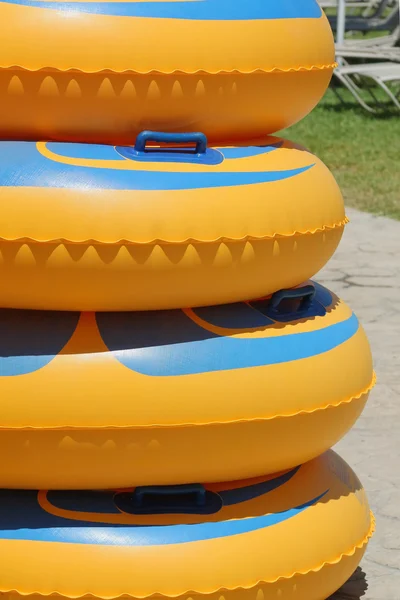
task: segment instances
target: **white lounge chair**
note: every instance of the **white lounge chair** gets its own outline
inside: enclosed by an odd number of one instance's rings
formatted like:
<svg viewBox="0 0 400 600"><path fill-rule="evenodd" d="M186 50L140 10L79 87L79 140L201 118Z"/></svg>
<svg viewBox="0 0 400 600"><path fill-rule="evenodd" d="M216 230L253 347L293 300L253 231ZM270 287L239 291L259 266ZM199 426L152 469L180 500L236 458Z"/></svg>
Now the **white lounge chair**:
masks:
<svg viewBox="0 0 400 600"><path fill-rule="evenodd" d="M367 48L363 49L343 47L338 47L336 53L337 60L340 65L345 66L349 60L357 59L362 61L366 60L381 61L389 61L400 64L400 48L382 48L378 54L375 48ZM359 65L352 65L355 66L364 66L364 64Z"/></svg>
<svg viewBox="0 0 400 600"><path fill-rule="evenodd" d="M346 0L346 9L349 9L349 13L351 14L356 11L362 11L362 16L371 16L372 11L372 15L377 6L384 0ZM324 10L327 9L337 8L337 0L319 0L319 4Z"/></svg>
<svg viewBox="0 0 400 600"><path fill-rule="evenodd" d="M400 63L390 61L356 65L343 64L336 69L334 73L335 78L341 82L351 93L361 106L370 113L378 113L378 107L383 105L376 96L371 86L361 87L362 80L369 80L381 89L392 103L395 108L400 112L399 90L394 89L397 84L400 86ZM368 91L375 105L369 104L363 95ZM340 95L335 88L338 97L341 99Z"/></svg>
<svg viewBox="0 0 400 600"><path fill-rule="evenodd" d="M400 26L391 35L357 40L346 39L341 46L336 43L336 54L339 64L344 64L343 59L361 59L378 61L387 60L395 62L400 62L400 49L397 45L400 41Z"/></svg>
<svg viewBox="0 0 400 600"><path fill-rule="evenodd" d="M346 38L342 46L336 46L338 48L347 49L345 48L354 49L360 49L360 50L372 48L391 48L395 46L400 43L400 25L391 33L386 35L370 37L360 38Z"/></svg>
<svg viewBox="0 0 400 600"><path fill-rule="evenodd" d="M345 31L355 31L363 33L376 32L385 32L394 33L392 32L400 26L400 16L398 3L391 8L390 12L386 15L386 11L389 5L389 0L383 0L372 17L365 17L361 16L357 17L350 17L345 20ZM333 30L336 30L338 23L338 16L328 16L329 21Z"/></svg>

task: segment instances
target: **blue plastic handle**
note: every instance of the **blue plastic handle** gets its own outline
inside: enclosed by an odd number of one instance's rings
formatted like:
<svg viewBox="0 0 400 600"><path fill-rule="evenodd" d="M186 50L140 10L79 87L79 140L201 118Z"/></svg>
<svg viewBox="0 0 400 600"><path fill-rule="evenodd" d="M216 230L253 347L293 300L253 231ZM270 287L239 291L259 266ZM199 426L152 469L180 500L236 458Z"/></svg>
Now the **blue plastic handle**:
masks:
<svg viewBox="0 0 400 600"><path fill-rule="evenodd" d="M308 285L294 289L285 289L275 292L270 299L257 300L249 303L251 306L274 321L283 323L304 318L311 318L319 316L324 316L326 313L326 307L318 300L317 293L317 289L312 285Z"/></svg>
<svg viewBox="0 0 400 600"><path fill-rule="evenodd" d="M134 149L141 153L154 151L154 149L146 149L147 142L152 141L157 143L176 144L196 144L195 154L205 154L207 150L207 138L202 132L186 133L172 133L148 131L142 131L137 137ZM168 147L162 150L168 153Z"/></svg>
<svg viewBox="0 0 400 600"><path fill-rule="evenodd" d="M316 295L316 289L311 284L300 288L281 290L272 295L269 306L271 312L275 312L279 313L279 309L282 302L286 300L297 299L301 300L294 314L304 313L308 311Z"/></svg>

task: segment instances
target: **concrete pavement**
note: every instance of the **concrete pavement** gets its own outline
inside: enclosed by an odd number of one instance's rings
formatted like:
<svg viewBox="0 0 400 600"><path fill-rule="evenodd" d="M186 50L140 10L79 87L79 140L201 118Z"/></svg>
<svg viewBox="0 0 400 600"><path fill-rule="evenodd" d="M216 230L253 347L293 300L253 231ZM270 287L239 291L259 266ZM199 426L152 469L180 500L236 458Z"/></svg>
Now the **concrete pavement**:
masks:
<svg viewBox="0 0 400 600"><path fill-rule="evenodd" d="M343 458L352 466L367 490L372 508L377 518L377 531L371 542L361 568L341 591L334 595L332 600L400 600L400 260L400 222L366 214L353 210L347 210L351 221L347 228L343 241L335 256L316 279L330 288L351 306L365 327L372 346L378 378L378 385L372 393L366 409L356 426L336 448Z"/></svg>

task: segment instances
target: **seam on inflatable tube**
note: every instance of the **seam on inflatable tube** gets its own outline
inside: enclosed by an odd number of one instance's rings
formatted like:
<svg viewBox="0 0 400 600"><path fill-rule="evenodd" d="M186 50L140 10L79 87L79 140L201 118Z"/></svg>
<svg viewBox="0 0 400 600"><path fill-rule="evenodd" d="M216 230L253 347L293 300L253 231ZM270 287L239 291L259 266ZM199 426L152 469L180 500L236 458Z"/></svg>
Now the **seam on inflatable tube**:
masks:
<svg viewBox="0 0 400 600"><path fill-rule="evenodd" d="M200 427L219 426L241 424L261 423L278 419L283 419L292 418L303 415L308 415L349 404L358 400L369 393L376 386L377 379L375 371L370 384L358 394L339 401L309 410L303 410L292 413L284 414L278 414L273 416L261 418L235 419L223 421L215 421L203 423L195 423L191 422L174 424L175 423L161 424L154 423L152 424L135 426L133 425L125 425L109 426L105 425L93 426L74 426L70 425L56 426L7 426L9 427L0 426L0 431L80 431L102 431L107 430L111 431L128 430L169 429L176 429Z"/></svg>
<svg viewBox="0 0 400 600"><path fill-rule="evenodd" d="M249 70L240 70L236 69L226 70L208 70L204 69L192 70L182 70L178 69L166 70L161 71L156 69L139 71L132 69L112 69L108 68L100 69L81 69L77 67L59 68L50 66L33 69L16 64L5 66L0 66L0 70L19 70L30 73L48 72L59 73L65 73L100 74L123 74L146 75L156 74L159 75L193 75L202 74L213 75L226 74L249 75L260 73L261 74L269 74L277 72L285 73L296 72L305 72L329 70L333 70L338 66L337 62L325 64L318 64L307 66L277 67L279 66L267 68L260 67Z"/></svg>
<svg viewBox="0 0 400 600"><path fill-rule="evenodd" d="M0 236L0 242L20 243L49 244L54 243L75 245L84 244L113 245L134 245L138 246L151 245L176 245L199 244L210 244L230 242L264 241L278 239L283 239L308 235L312 235L341 228L349 223L349 219L346 216L344 219L336 223L313 229L303 230L297 230L287 234L281 233L276 233L271 235L259 236L255 236L247 235L239 238L222 236L208 240L191 237L175 241L167 240L160 238L155 238L140 242L127 239L117 239L105 242L94 238L85 238L77 241L66 238L50 238L42 241L32 237L4 237Z"/></svg>
<svg viewBox="0 0 400 600"><path fill-rule="evenodd" d="M78 595L62 594L56 591L46 594L35 592L28 593L20 592L16 589L8 590L0 587L0 593L5 594L15 593L21 596L26 597L37 595L44 597L67 598L74 600L80 598L98 598L102 600L116 600L123 597L136 598L142 600L149 598L163 597L172 598L181 598L194 594L200 596L209 596L217 593L232 592L240 590L245 590L249 591L263 585L274 584L282 580L290 580L297 576L304 576L322 571L324 567L337 565L345 558L354 556L357 550L362 550L368 543L375 531L376 525L374 514L370 510L370 518L371 522L370 527L367 533L361 541L353 546L348 550L332 560L325 561L313 568L301 571L294 571L290 574L281 576L270 580L259 580L257 583L244 586L234 587L223 587L217 588L204 592L200 592L193 589L177 594L171 594L158 592L148 595L134 595L127 593L121 594L117 596L104 595L95 595L88 593Z"/></svg>

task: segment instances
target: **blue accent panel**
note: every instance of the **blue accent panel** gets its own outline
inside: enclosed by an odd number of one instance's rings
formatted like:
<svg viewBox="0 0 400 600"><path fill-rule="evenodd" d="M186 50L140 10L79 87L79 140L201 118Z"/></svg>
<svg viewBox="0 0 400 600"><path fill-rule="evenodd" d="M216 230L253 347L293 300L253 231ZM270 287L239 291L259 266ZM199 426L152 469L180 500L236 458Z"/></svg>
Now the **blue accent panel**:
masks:
<svg viewBox="0 0 400 600"><path fill-rule="evenodd" d="M229 506L239 504L253 499L275 490L282 486L292 479L300 469L300 467L296 467L287 473L273 479L255 484L250 486L224 491L219 493L223 501L224 506Z"/></svg>
<svg viewBox="0 0 400 600"><path fill-rule="evenodd" d="M46 145L50 151L61 157L91 160L117 160L122 161L125 157L124 149L128 155L128 150L132 147L119 147L117 151L114 146L93 144L76 143L48 142ZM239 159L260 156L271 152L282 147L283 141L272 145L263 147L246 147L218 148L219 155L226 159ZM223 162L221 158L219 162Z"/></svg>
<svg viewBox="0 0 400 600"><path fill-rule="evenodd" d="M50 363L68 342L75 330L79 319L79 313L69 312L59 312L31 311L7 309L0 309L0 377L24 375L36 371Z"/></svg>
<svg viewBox="0 0 400 600"><path fill-rule="evenodd" d="M254 157L266 154L274 151L282 147L284 142L282 141L275 144L267 146L234 147L228 148L217 148L223 155L225 159L237 159Z"/></svg>
<svg viewBox="0 0 400 600"><path fill-rule="evenodd" d="M0 490L1 509L0 514L0 539L8 540L52 542L79 544L95 544L107 546L156 546L209 540L243 534L273 526L293 518L323 498L329 490L298 506L281 512L237 520L219 521L206 523L157 526L124 525L120 526L70 520L55 516L42 510L37 501L37 492ZM75 492L78 498L82 492ZM94 512L93 505L90 512Z"/></svg>
<svg viewBox="0 0 400 600"><path fill-rule="evenodd" d="M274 323L274 321L270 319L249 305L242 303L235 303L226 305L208 307L204 307L192 309L195 314L200 318L210 324L219 327L236 330L239 328L246 329L263 328Z"/></svg>
<svg viewBox="0 0 400 600"><path fill-rule="evenodd" d="M95 529L98 525L89 521L75 521L54 515L42 509L38 502L38 492L34 490L14 490L0 489L0 539L33 539L36 531L43 531L42 535L45 536L47 531L55 530L59 529L59 541L63 541L63 530L69 530L78 529L83 527ZM49 498L54 494L65 495L71 498L75 493L78 503L81 496L85 498L87 492L49 492ZM103 501L99 498L94 505L88 505L88 512L96 512L96 509L103 508ZM18 537L21 530L25 530L25 536ZM106 523L99 524L102 528L111 526ZM112 512L107 510L103 512ZM47 541L56 541L50 539Z"/></svg>
<svg viewBox="0 0 400 600"><path fill-rule="evenodd" d="M90 190L106 189L111 190L184 190L244 186L284 180L295 176L307 171L312 168L314 164L301 168L283 171L251 172L210 172L190 173L186 172L138 171L76 166L60 163L49 159L40 154L35 143L27 142L1 142L0 147L0 187L45 187Z"/></svg>
<svg viewBox="0 0 400 600"><path fill-rule="evenodd" d="M320 284L314 281L312 283L314 286L316 290L315 300L321 304L326 309L327 309L332 305L333 299L331 292L326 288Z"/></svg>
<svg viewBox="0 0 400 600"><path fill-rule="evenodd" d="M145 527L96 527L29 529L23 529L5 532L0 532L0 539L66 543L111 546L160 546L205 541L249 533L270 527L292 519L323 498L327 492L309 501L301 506L278 513L233 521L233 520L199 524Z"/></svg>
<svg viewBox="0 0 400 600"><path fill-rule="evenodd" d="M208 148L203 153L195 153L189 148L153 148L138 152L134 147L119 147L115 148L121 156L127 159L141 162L160 163L181 163L192 164L209 165L213 166L221 164L224 160L222 153L217 150Z"/></svg>
<svg viewBox="0 0 400 600"><path fill-rule="evenodd" d="M97 160L103 160L109 161L117 160L122 161L125 159L116 151L115 146L107 145L76 143L51 142L47 142L46 145L49 150L61 157L76 159Z"/></svg>
<svg viewBox="0 0 400 600"><path fill-rule="evenodd" d="M218 339L217 335L204 329L195 323L180 310L163 310L165 311L121 312L112 312L96 313L96 319L99 330L104 342L111 351L130 354L131 350L137 350L141 353L146 350L180 346L190 343L194 344L211 339Z"/></svg>
<svg viewBox="0 0 400 600"><path fill-rule="evenodd" d="M134 148L130 147L117 147L117 150L122 157L131 160L154 163L181 163L207 165L212 165L214 166L222 163L224 159L222 153L214 149L208 149L203 153L200 154L176 148L172 148L167 151L162 148L153 149L153 150L140 153L135 152Z"/></svg>
<svg viewBox="0 0 400 600"><path fill-rule="evenodd" d="M350 339L358 330L359 324L355 315L344 321L319 330L270 338L242 338L218 336L198 326L181 311L167 311L147 315L143 313L100 313L96 315L99 330L106 345L114 354L115 358L128 368L147 376L179 376L265 366L309 358L329 351Z"/></svg>
<svg viewBox="0 0 400 600"><path fill-rule="evenodd" d="M158 18L166 18L192 20L214 20L221 21L287 19L296 18L321 18L321 10L316 0L205 0L172 2L168 1L124 2L60 2L29 0L2 0L2 3L43 8L69 12L78 12L116 16Z"/></svg>
<svg viewBox="0 0 400 600"><path fill-rule="evenodd" d="M57 490L47 492L47 499L52 505L63 510L69 511L86 512L90 513L115 515L120 513L113 501L114 493L101 491L83 491L67 490L63 491Z"/></svg>
<svg viewBox="0 0 400 600"><path fill-rule="evenodd" d="M113 492L92 491L50 491L47 495L49 502L58 508L69 511L75 511L92 513L111 514L120 514L113 500L114 495ZM301 467L297 467L286 473L274 478L251 485L217 492L224 506L230 506L253 500L265 495L285 484L293 478ZM174 486L168 486L173 491Z"/></svg>

